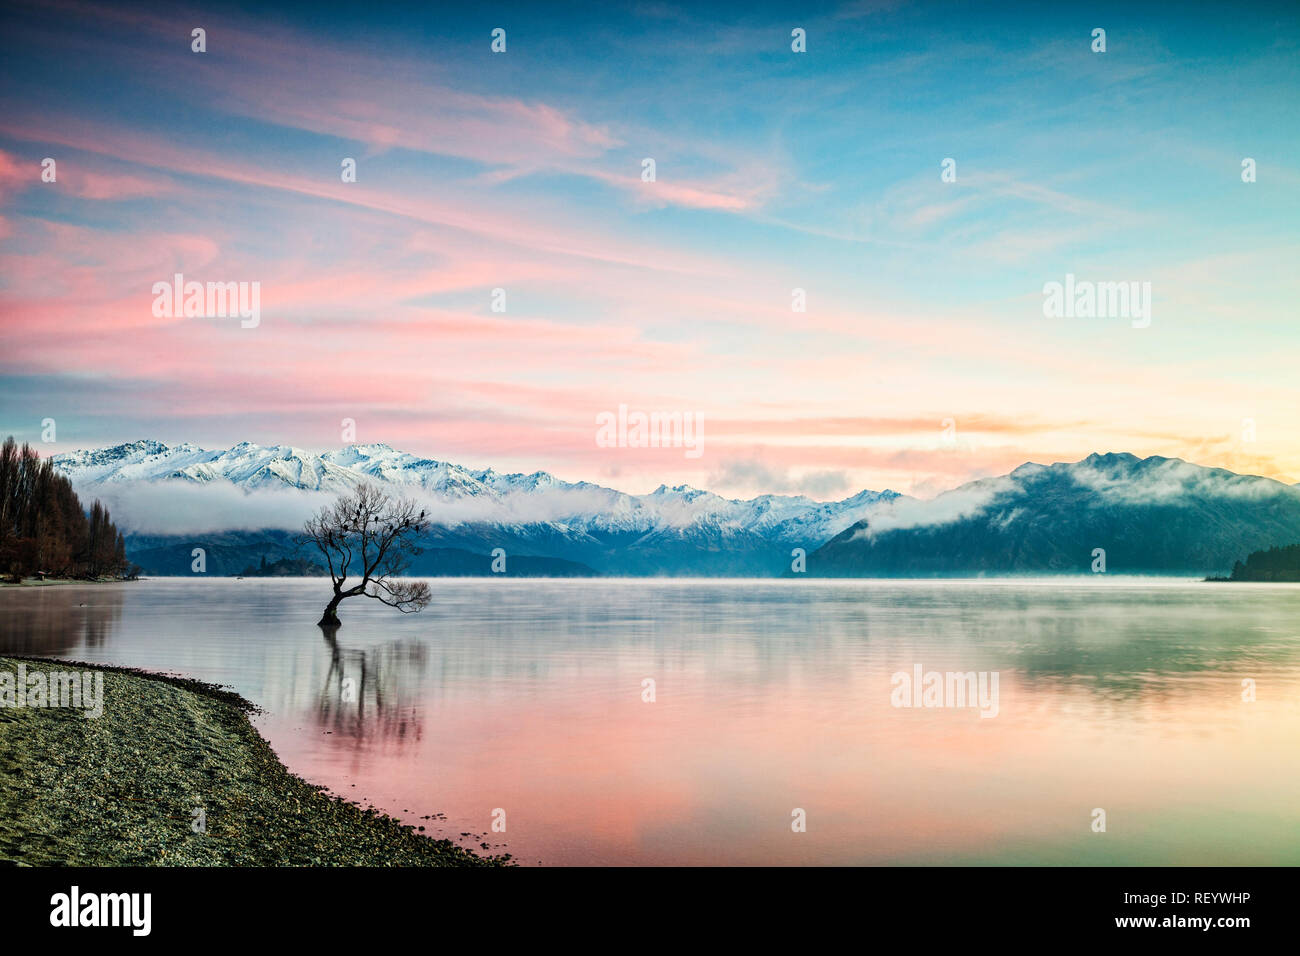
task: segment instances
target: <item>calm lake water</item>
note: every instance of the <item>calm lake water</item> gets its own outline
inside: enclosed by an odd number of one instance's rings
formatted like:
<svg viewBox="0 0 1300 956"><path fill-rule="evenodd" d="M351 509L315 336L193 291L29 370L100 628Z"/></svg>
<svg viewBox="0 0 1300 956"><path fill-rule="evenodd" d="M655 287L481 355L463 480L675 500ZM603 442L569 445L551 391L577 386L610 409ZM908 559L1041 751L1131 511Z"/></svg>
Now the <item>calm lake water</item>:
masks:
<svg viewBox="0 0 1300 956"><path fill-rule="evenodd" d="M163 670L229 685L267 710L256 722L286 764L301 776L470 846L484 839L528 864L1300 864L1300 587L1089 578L1045 581L892 582L434 579L434 604L409 616L361 598L344 603L334 644L314 625L330 590L322 580L153 580L129 584L0 590L0 653L35 654ZM973 707L894 707L892 674L922 672L998 672L997 715L986 719ZM490 831L495 808L506 811L506 833ZM1092 832L1095 807L1106 812L1106 833ZM1256 701L1243 701L1243 679L1255 681ZM806 815L806 832L792 832L795 809ZM645 679L654 680L654 702L643 701Z"/></svg>

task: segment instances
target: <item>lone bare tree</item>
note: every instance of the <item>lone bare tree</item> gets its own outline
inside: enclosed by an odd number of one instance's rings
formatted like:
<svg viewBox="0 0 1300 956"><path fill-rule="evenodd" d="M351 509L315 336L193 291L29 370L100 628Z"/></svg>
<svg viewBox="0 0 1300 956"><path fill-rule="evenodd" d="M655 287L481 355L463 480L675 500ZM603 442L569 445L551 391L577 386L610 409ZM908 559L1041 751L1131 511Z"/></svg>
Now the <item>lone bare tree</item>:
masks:
<svg viewBox="0 0 1300 956"><path fill-rule="evenodd" d="M333 583L334 594L318 624L323 627L341 626L336 609L343 599L360 595L376 599L404 612L416 612L427 606L431 598L430 588L425 582L397 580L407 569L409 556L422 553L415 541L429 526L424 510L417 512L415 501L393 498L369 484L362 484L305 522L304 534L325 556ZM356 580L355 584L346 587L348 580Z"/></svg>

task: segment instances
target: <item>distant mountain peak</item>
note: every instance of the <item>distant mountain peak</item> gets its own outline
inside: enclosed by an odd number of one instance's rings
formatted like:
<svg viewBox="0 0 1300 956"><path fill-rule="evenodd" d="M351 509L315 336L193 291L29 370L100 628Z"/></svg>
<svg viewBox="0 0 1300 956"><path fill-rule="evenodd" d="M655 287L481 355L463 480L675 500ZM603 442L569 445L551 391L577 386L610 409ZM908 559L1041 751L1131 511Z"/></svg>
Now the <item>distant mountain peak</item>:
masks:
<svg viewBox="0 0 1300 956"><path fill-rule="evenodd" d="M1227 570L1238 555L1268 545L1300 539L1300 494L1293 485L1154 455L1143 459L1128 453L1093 454L1076 462L1058 462L1048 467L1029 462L1000 477L971 481L925 502L906 498L902 507L885 509L841 533L809 557L808 573L836 576L908 576L1095 572L1098 553L1111 573L1204 574Z"/></svg>
<svg viewBox="0 0 1300 956"><path fill-rule="evenodd" d="M1132 464L1143 460L1130 453L1118 452L1099 453L1093 452L1080 462L1092 465L1100 464L1107 465L1118 463Z"/></svg>
<svg viewBox="0 0 1300 956"><path fill-rule="evenodd" d="M183 484L206 488L226 483L249 494L270 488L342 493L365 481L382 486L403 497L418 496L450 524L462 522L467 512L478 523L535 528L539 534L584 535L634 534L718 536L720 548L729 537L740 537L731 546L751 548L768 539L813 547L861 518L870 509L898 495L863 491L842 501L818 502L801 495L763 495L747 501L726 498L687 484L663 485L648 495L632 495L587 482L569 483L545 471L503 474L490 469L476 470L399 451L384 443L354 443L319 455L286 445L261 446L244 440L225 450L206 451L192 445L170 446L144 439L115 453L77 452L54 456L54 464L77 484L95 486L93 494L121 485Z"/></svg>
<svg viewBox="0 0 1300 956"><path fill-rule="evenodd" d="M713 494L686 484L682 484L674 486L670 486L661 483L652 494L661 496L671 494L687 496L695 496L703 494Z"/></svg>

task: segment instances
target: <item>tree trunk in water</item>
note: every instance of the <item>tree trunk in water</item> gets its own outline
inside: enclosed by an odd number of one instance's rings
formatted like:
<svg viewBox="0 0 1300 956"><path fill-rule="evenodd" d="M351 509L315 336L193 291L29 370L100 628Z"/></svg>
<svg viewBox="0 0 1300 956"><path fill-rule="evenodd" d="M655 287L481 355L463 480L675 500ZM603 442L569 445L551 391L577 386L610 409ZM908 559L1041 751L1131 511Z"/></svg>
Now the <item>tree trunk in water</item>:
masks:
<svg viewBox="0 0 1300 956"><path fill-rule="evenodd" d="M341 596L336 594L326 608L321 619L318 623L319 626L324 627L336 628L341 626L341 622L337 615L336 611L337 607L341 600Z"/></svg>

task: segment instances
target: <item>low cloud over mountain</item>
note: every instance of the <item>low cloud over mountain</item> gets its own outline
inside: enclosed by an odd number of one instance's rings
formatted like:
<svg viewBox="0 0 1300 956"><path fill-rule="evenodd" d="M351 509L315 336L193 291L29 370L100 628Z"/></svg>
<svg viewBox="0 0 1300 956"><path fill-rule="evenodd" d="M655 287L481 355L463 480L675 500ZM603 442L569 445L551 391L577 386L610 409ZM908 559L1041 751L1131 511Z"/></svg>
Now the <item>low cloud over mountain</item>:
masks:
<svg viewBox="0 0 1300 956"><path fill-rule="evenodd" d="M809 558L808 573L832 576L902 576L1090 572L1102 549L1107 573L1203 574L1221 572L1248 553L1263 547L1300 542L1300 489L1276 481L1159 457L1141 459L1129 454L1093 455L1079 462L1021 466L1006 476L972 482L923 503L910 498L893 502L838 535Z"/></svg>
<svg viewBox="0 0 1300 956"><path fill-rule="evenodd" d="M546 473L502 474L414 456L383 445L355 445L318 455L287 446L261 447L244 442L222 452L145 440L109 448L55 456L55 462L88 496L102 498L129 533L128 550L167 548L167 539L220 534L227 544L231 533L296 530L307 516L338 494L365 480L419 501L435 522L429 544L484 553L500 546L512 554L558 557L614 574L774 574L787 564L792 547L814 548L899 495L868 490L836 502L818 502L804 496L763 495L749 500L730 499L684 485L635 496L586 482L566 483ZM268 538L283 545L285 535Z"/></svg>
<svg viewBox="0 0 1300 956"><path fill-rule="evenodd" d="M635 496L586 482L566 483L546 473L502 474L419 457L381 445L355 445L318 455L289 447L240 444L222 452L144 440L111 448L56 456L55 462L87 496L103 498L128 534L128 553L145 556L146 570L183 573L190 547L215 544L222 568L292 553L294 532L308 515L340 493L365 480L421 502L435 523L424 545L484 556L499 546L514 555L572 563L565 573L774 576L790 572L792 549L805 549L809 576L891 576L1089 572L1102 549L1108 573L1209 574L1228 570L1234 561L1259 548L1300 542L1300 487L1172 459L1121 454L1093 455L1076 463L1026 464L1003 476L971 482L927 500L871 490L834 502L818 502L802 495L765 495L741 501L682 485ZM412 568L420 574L473 565L430 558Z"/></svg>

